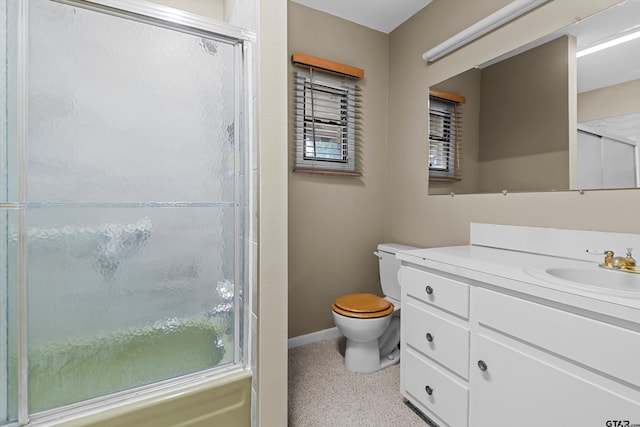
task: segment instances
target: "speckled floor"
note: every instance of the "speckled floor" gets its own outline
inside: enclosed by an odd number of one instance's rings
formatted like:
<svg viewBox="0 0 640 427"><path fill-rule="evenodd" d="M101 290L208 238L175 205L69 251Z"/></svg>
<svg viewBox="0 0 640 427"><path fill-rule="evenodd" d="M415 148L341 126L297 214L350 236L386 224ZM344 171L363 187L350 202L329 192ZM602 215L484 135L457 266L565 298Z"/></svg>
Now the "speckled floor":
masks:
<svg viewBox="0 0 640 427"><path fill-rule="evenodd" d="M400 375L399 364L371 374L349 372L344 369L344 338L335 338L291 349L288 354L289 426L296 427L355 426L371 427L414 426L424 427L430 425L405 404L399 389Z"/></svg>

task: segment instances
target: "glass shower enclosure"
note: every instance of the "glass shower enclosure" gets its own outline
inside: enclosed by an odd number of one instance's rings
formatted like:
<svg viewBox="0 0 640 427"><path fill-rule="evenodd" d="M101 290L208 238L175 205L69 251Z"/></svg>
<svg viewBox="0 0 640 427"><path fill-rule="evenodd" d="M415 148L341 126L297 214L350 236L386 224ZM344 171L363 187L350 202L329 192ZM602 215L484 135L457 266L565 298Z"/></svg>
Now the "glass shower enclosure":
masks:
<svg viewBox="0 0 640 427"><path fill-rule="evenodd" d="M234 27L186 15L151 3L115 0L78 1L6 0L0 6L0 89L0 291L0 425L25 421L33 414L96 399L194 373L246 363L243 289L247 278L245 258L248 189L247 58L253 36Z"/></svg>

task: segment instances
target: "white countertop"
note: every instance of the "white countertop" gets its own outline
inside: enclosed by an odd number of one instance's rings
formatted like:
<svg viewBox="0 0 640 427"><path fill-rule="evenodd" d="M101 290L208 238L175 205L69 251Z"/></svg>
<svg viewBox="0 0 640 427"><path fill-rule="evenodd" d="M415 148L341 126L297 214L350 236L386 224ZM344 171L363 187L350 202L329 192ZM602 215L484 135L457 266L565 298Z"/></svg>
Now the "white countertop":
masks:
<svg viewBox="0 0 640 427"><path fill-rule="evenodd" d="M543 273L545 269L558 267L588 269L599 269L600 258L595 258L591 261L587 261L535 254L526 252L475 245L467 245L405 251L397 252L396 257L404 263L438 270L468 279L481 286L485 284L572 307L577 311L586 310L592 313L608 316L627 322L633 322L633 329L640 330L640 292L608 290L587 286L581 286L558 279L546 280ZM613 274L634 274L621 272L609 272Z"/></svg>

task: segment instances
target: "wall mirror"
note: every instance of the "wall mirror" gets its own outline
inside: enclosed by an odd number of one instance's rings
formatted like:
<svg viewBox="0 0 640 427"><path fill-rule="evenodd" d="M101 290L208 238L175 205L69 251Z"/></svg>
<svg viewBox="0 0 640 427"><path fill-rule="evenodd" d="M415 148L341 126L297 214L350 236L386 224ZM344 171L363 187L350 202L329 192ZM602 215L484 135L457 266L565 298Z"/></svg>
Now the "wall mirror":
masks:
<svg viewBox="0 0 640 427"><path fill-rule="evenodd" d="M626 0L578 23L435 85L434 89L463 96L467 100L459 107L462 114L461 137L462 158L460 179L455 181L430 181L429 194L458 194L547 191L589 189L640 188L639 152L640 136L640 54L640 0ZM624 36L631 40L585 55L585 50Z"/></svg>

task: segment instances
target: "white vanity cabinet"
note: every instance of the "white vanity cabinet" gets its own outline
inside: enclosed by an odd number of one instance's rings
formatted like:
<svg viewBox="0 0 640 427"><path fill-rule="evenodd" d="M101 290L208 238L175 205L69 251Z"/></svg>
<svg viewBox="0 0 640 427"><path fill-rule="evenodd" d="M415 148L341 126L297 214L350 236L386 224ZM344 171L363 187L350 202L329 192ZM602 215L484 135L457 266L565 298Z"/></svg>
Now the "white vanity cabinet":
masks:
<svg viewBox="0 0 640 427"><path fill-rule="evenodd" d="M562 426L596 426L617 425L614 420L640 424L640 325L606 316L511 289L453 274L454 269L447 263L440 272L437 263L430 262L426 265L412 265L404 261L399 276L402 287L401 358L401 392L410 402L441 427Z"/></svg>
<svg viewBox="0 0 640 427"><path fill-rule="evenodd" d="M606 426L607 421L624 420L633 423L640 421L640 333L580 314L532 301L479 287L473 290L472 299L475 329L473 339L470 416L469 426L539 426L543 425L586 426Z"/></svg>

